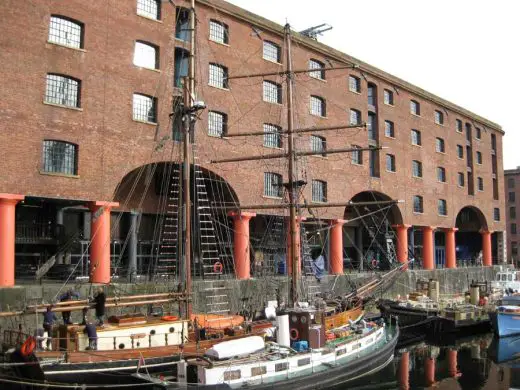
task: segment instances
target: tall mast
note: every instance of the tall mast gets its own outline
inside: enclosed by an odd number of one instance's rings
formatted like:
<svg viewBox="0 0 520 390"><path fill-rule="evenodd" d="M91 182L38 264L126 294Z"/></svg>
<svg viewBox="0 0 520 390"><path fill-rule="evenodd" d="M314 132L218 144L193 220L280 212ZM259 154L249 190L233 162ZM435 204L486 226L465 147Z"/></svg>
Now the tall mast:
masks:
<svg viewBox="0 0 520 390"><path fill-rule="evenodd" d="M291 33L290 24L285 24L287 74L286 78L287 90L287 116L288 156L289 160L288 165L288 180L289 202L290 234L290 247L289 260L292 265L291 285L289 302L293 305L298 302L299 288L299 281L300 277L299 272L299 246L295 245L299 242L297 235L298 230L297 225L298 223L296 210L297 194L295 186L294 174L295 158L293 125L294 127L293 106L293 79L291 51Z"/></svg>
<svg viewBox="0 0 520 390"><path fill-rule="evenodd" d="M190 144L190 130L192 123L194 124L192 112L193 100L195 85L195 63L194 59L195 55L195 0L191 0L190 15L190 23L189 27L190 33L190 52L189 71L188 76L184 78L183 95L184 105L183 126L184 124L183 163L183 182L184 220L183 224L184 252L185 284L186 300L186 318L190 319L192 311L192 307L190 298L191 290L191 253L192 249L191 240L191 197L190 193L191 185L190 179L191 167Z"/></svg>

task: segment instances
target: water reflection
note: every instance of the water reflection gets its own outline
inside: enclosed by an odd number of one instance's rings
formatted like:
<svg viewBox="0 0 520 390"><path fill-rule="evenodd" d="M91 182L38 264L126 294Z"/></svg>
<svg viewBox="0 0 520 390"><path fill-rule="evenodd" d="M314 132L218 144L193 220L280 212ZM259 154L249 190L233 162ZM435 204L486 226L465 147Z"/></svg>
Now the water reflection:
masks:
<svg viewBox="0 0 520 390"><path fill-rule="evenodd" d="M520 388L520 337L497 340L491 334L462 339L446 341L442 343L430 343L426 342L398 349L394 361L380 372L348 385L338 385L333 389L356 389L360 390L379 389L397 389L404 390L430 388L445 390L475 390L479 389L496 390Z"/></svg>

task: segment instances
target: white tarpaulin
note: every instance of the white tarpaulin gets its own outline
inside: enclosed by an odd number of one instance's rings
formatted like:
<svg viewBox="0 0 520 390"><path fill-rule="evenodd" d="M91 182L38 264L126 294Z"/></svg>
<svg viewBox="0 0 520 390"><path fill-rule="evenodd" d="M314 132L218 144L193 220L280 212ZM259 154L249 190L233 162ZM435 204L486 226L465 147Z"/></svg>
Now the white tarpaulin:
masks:
<svg viewBox="0 0 520 390"><path fill-rule="evenodd" d="M216 344L211 348L206 351L205 355L218 359L225 359L237 356L241 356L250 354L265 349L265 344L263 338L259 336L252 336L239 339L227 341Z"/></svg>

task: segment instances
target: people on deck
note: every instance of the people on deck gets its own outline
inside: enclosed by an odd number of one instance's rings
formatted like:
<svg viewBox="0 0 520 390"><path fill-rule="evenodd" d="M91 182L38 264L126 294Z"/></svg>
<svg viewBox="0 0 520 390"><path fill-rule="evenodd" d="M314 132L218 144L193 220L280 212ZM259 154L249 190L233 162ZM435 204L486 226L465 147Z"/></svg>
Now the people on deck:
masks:
<svg viewBox="0 0 520 390"><path fill-rule="evenodd" d="M97 350L97 341L98 339L96 326L90 322L87 322L85 326L84 333L86 333L89 341L89 345L86 350Z"/></svg>
<svg viewBox="0 0 520 390"><path fill-rule="evenodd" d="M69 289L68 291L59 298L60 302L65 302L80 298L80 296L79 292ZM63 311L62 314L63 320L65 325L73 324L72 323L70 319L71 317L71 312L69 311Z"/></svg>
<svg viewBox="0 0 520 390"><path fill-rule="evenodd" d="M104 324L105 307L106 297L102 287L100 287L95 297L94 296L95 310L95 314L98 321L98 326L103 326Z"/></svg>
<svg viewBox="0 0 520 390"><path fill-rule="evenodd" d="M46 307L46 312L43 313L43 327L44 331L46 331L48 335L47 338L47 349L50 349L52 338L52 333L53 327L56 321L58 320L55 314L52 310L52 306L50 305Z"/></svg>

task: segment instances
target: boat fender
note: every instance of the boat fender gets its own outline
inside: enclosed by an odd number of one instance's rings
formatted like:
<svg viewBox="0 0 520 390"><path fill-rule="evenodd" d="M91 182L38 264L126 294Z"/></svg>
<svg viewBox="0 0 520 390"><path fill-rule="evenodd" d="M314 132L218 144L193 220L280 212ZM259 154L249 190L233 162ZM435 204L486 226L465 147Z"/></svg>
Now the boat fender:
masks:
<svg viewBox="0 0 520 390"><path fill-rule="evenodd" d="M221 262L216 262L213 267L213 271L216 273L220 273L220 275L223 271L223 266Z"/></svg>
<svg viewBox="0 0 520 390"><path fill-rule="evenodd" d="M165 316L161 317L161 320L166 321L177 321L179 318L176 316L166 315L168 316Z"/></svg>
<svg viewBox="0 0 520 390"><path fill-rule="evenodd" d="M291 328L290 331L290 338L293 342L294 341L298 340L299 336L299 333L297 329L295 328Z"/></svg>
<svg viewBox="0 0 520 390"><path fill-rule="evenodd" d="M22 356L26 357L32 354L36 346L36 341L34 337L30 336L29 336L22 345L20 349L20 352Z"/></svg>

